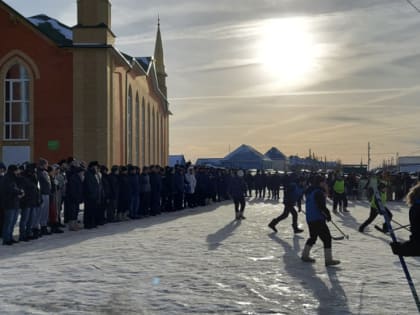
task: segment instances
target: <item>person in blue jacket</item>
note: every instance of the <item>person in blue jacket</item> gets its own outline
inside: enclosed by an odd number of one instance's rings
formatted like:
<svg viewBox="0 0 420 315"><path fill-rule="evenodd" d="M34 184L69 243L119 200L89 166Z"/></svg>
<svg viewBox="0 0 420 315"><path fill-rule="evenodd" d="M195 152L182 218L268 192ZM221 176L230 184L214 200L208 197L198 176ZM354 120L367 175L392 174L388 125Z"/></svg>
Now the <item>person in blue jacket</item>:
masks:
<svg viewBox="0 0 420 315"><path fill-rule="evenodd" d="M413 187L412 187L407 195L406 200L407 204L410 206L409 215L410 226L411 234L409 240L403 243L399 242L394 242L390 244L393 252L395 255L404 256L420 256L420 182Z"/></svg>
<svg viewBox="0 0 420 315"><path fill-rule="evenodd" d="M331 216L326 204L325 190L322 188L325 184L325 178L319 175L314 177L313 182L306 192L306 220L308 225L310 237L308 239L303 250L301 258L304 262L314 263L315 259L311 258L309 254L312 247L316 242L319 237L323 243L324 247L325 265L328 266L337 265L341 261L332 259L332 240L330 232L326 222L331 221Z"/></svg>

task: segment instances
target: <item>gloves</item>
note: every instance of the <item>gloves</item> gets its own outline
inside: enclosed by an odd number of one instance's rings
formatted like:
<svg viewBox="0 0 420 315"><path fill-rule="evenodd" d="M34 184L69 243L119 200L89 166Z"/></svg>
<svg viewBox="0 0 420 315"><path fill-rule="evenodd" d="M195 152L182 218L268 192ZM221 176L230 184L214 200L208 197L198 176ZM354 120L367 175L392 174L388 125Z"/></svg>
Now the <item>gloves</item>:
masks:
<svg viewBox="0 0 420 315"><path fill-rule="evenodd" d="M391 242L390 244L393 254L397 255L401 255L401 243L397 242Z"/></svg>
<svg viewBox="0 0 420 315"><path fill-rule="evenodd" d="M331 216L329 211L328 210L327 208L326 210L322 211L321 211L325 218L327 222L330 222L331 220Z"/></svg>

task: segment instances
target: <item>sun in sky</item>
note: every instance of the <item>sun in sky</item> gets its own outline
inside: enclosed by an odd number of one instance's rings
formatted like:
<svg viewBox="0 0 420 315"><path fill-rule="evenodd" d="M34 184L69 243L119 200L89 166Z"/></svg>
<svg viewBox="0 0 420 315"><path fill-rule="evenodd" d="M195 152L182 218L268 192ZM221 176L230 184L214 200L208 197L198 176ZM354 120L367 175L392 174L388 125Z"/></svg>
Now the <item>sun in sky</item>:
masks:
<svg viewBox="0 0 420 315"><path fill-rule="evenodd" d="M319 65L321 52L309 23L301 16L296 18L286 18L265 20L260 29L260 39L257 46L257 58L267 73L284 86L298 86L309 80L315 73Z"/></svg>

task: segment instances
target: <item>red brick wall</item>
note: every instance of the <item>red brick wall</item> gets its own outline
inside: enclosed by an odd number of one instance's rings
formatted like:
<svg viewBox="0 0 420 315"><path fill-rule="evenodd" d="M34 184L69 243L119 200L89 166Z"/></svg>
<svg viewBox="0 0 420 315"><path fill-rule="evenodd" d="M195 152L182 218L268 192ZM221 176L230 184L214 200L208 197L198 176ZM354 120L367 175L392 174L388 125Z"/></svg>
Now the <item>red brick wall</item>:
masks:
<svg viewBox="0 0 420 315"><path fill-rule="evenodd" d="M44 157L52 163L72 155L73 150L73 57L71 49L60 48L19 17L15 15L2 4L0 4L0 29L2 41L0 47L0 60L15 50L31 58L26 62L35 64L39 72L39 78L35 78L34 83L33 114L32 120L33 126L33 142L32 155L35 162L40 157ZM59 149L55 151L48 148L48 140L57 140L60 144ZM0 63L0 68L11 59L13 55ZM30 70L35 74L35 69Z"/></svg>

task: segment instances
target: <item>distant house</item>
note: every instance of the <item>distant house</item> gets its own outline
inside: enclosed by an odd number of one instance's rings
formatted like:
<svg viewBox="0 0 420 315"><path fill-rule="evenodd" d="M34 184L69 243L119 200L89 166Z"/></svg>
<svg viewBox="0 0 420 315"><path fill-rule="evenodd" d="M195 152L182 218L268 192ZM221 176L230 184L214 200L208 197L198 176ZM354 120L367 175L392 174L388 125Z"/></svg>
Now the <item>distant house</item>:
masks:
<svg viewBox="0 0 420 315"><path fill-rule="evenodd" d="M203 166L218 167L222 167L222 158L198 158L195 164L197 166Z"/></svg>
<svg viewBox="0 0 420 315"><path fill-rule="evenodd" d="M222 161L223 166L229 168L254 169L273 169L273 161L252 147L248 145L243 144L225 157Z"/></svg>
<svg viewBox="0 0 420 315"><path fill-rule="evenodd" d="M277 148L273 147L265 153L265 156L271 159L272 161L272 168L275 170L287 171L287 157L280 151Z"/></svg>
<svg viewBox="0 0 420 315"><path fill-rule="evenodd" d="M170 167L174 167L176 165L185 166L186 163L184 155L169 155L169 160L168 164Z"/></svg>
<svg viewBox="0 0 420 315"><path fill-rule="evenodd" d="M397 161L400 173L401 172L405 172L409 173L420 172L420 156L400 156Z"/></svg>

